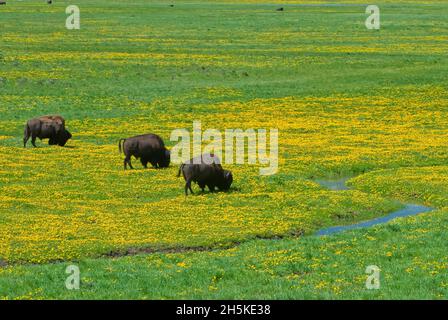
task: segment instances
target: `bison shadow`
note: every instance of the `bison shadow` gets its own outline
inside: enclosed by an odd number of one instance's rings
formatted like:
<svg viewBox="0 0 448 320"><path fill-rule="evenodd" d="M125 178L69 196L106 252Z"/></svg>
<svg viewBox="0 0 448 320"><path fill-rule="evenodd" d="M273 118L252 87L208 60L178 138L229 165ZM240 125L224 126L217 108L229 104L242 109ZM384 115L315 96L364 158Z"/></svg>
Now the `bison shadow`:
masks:
<svg viewBox="0 0 448 320"><path fill-rule="evenodd" d="M229 194L238 193L242 190L238 187L230 187L230 189L226 190L220 190L216 189L213 192L207 189L206 189L203 191L199 189L199 190L196 189L194 193L187 196L185 197L192 196L199 196L209 194L218 194L222 193Z"/></svg>
<svg viewBox="0 0 448 320"><path fill-rule="evenodd" d="M158 167L148 166L147 168L143 167L134 167L131 169L130 169L125 170L131 172L138 171L136 172L145 171L156 171L167 170L171 168L172 168L172 166L164 167Z"/></svg>
<svg viewBox="0 0 448 320"><path fill-rule="evenodd" d="M32 147L35 149L54 147L60 148L65 149L63 148L71 149L75 149L79 148L75 146L70 146L64 145L66 146L51 145L47 145L44 144L40 145L35 146L37 147ZM28 148L30 150L32 150L32 148Z"/></svg>

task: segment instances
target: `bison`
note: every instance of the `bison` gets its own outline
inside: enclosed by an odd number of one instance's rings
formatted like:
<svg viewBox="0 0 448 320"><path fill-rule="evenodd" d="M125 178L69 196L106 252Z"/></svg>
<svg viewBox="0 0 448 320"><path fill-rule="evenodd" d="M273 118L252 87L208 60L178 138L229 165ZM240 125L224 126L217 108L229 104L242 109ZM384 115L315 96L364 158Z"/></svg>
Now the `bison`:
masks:
<svg viewBox="0 0 448 320"><path fill-rule="evenodd" d="M216 187L220 190L224 191L229 189L233 181L233 177L231 172L222 168L219 158L213 154L203 154L184 163L180 166L177 177L182 173L186 182L185 187L185 195L188 195L188 189L193 195L193 191L191 187L191 182L196 182L203 192L206 185L211 192L214 192Z"/></svg>
<svg viewBox="0 0 448 320"><path fill-rule="evenodd" d="M155 168L164 168L169 166L170 162L170 151L166 148L162 139L157 134L143 134L145 135L140 135L129 138L119 140L119 153L123 152L125 154L124 165L124 169L127 169L127 163L133 169L131 162L131 156L133 156L141 161L142 165L147 168L148 161Z"/></svg>
<svg viewBox="0 0 448 320"><path fill-rule="evenodd" d="M31 142L34 147L36 147L35 140L36 142L36 138L43 139L49 139L48 145L55 145L64 146L67 142L72 136L71 133L66 130L65 126L65 122L64 118L58 115L48 115L28 120L25 126L23 143L25 148L30 136L31 138Z"/></svg>

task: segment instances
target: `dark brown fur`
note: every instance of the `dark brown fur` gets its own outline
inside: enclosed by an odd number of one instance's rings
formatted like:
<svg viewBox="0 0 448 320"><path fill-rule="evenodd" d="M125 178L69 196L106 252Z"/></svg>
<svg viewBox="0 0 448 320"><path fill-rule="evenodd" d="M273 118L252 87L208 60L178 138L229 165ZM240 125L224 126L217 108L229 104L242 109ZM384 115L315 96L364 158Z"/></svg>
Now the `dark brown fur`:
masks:
<svg viewBox="0 0 448 320"><path fill-rule="evenodd" d="M24 147L31 136L31 142L34 147L36 147L35 140L36 142L36 138L43 139L49 139L49 145L56 145L64 146L66 143L72 136L65 128L65 122L64 118L58 115L47 115L28 120L25 126L23 143L24 141Z"/></svg>
<svg viewBox="0 0 448 320"><path fill-rule="evenodd" d="M194 182L202 189L203 193L206 185L211 192L214 192L216 187L220 190L228 190L233 182L233 177L231 172L222 168L219 158L212 154L207 154L192 159L182 164L179 169L178 178L182 172L182 174L186 182L185 187L185 195L188 195L188 189L192 193L191 183Z"/></svg>
<svg viewBox="0 0 448 320"><path fill-rule="evenodd" d="M132 170L133 168L131 161L131 156L133 156L141 161L142 164L146 169L148 161L155 168L159 168L168 167L170 163L170 152L166 148L162 139L158 135L152 134L144 134L146 135L141 135L119 140L119 151L125 153L124 165L124 169L127 169L128 164Z"/></svg>

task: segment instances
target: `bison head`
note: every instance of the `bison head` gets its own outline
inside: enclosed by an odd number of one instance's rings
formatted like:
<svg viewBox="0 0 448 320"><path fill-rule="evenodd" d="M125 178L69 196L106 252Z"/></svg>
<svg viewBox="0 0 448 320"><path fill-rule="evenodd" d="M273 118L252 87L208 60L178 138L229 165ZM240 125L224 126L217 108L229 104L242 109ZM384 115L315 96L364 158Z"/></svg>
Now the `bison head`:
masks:
<svg viewBox="0 0 448 320"><path fill-rule="evenodd" d="M223 170L223 175L222 179L219 184L218 187L220 190L229 190L231 185L233 181L233 176L231 172L227 170Z"/></svg>
<svg viewBox="0 0 448 320"><path fill-rule="evenodd" d="M165 149L159 162L159 167L164 168L168 167L170 163L170 151L167 149Z"/></svg>
<svg viewBox="0 0 448 320"><path fill-rule="evenodd" d="M65 146L65 145L70 138L72 138L72 134L67 130L65 130L59 135L58 140L58 145L61 146Z"/></svg>

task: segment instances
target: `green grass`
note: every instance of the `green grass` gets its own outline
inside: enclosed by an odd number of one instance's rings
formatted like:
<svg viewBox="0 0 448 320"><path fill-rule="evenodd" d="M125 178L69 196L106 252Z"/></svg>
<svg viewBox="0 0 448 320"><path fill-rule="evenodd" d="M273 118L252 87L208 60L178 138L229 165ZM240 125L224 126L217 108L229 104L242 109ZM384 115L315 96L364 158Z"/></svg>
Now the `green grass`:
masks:
<svg viewBox="0 0 448 320"><path fill-rule="evenodd" d="M59 0L50 6L41 1L11 2L0 8L0 238L0 298L28 298L250 298L439 299L448 297L446 246L448 151L447 143L448 117L447 1L380 1L382 30L366 30L364 6L312 6L259 3L255 1L235 2L176 1L173 8L170 1L80 1L81 31L65 30L65 7L70 3ZM279 128L280 172L269 177L258 176L258 166L228 166L236 175L232 192L183 197L183 181L175 177L177 165L161 171L145 170L134 160L137 170L124 172L116 141L120 138L148 132L159 133L172 148L169 136L174 128L192 128L192 120L200 120L204 128ZM41 143L38 149L20 147L25 120L47 113L62 113L73 136L67 148L49 147ZM436 208L432 213L395 221L380 227L320 238L311 235L321 227L353 223L386 214L401 207L400 203L421 203ZM318 177L358 176L348 181L354 190L338 192L326 190L311 181ZM66 265L74 263L81 267L81 291L67 291L64 286ZM372 263L381 268L381 290L365 290L365 268ZM112 258L127 253L154 253ZM274 10L284 5L284 12Z"/></svg>
<svg viewBox="0 0 448 320"><path fill-rule="evenodd" d="M431 213L392 221L386 225L352 231L332 236L320 237L313 236L276 240L256 240L228 249L202 252L160 253L115 258L89 259L64 263L29 266L18 266L5 268L0 271L0 285L4 298L124 299L328 299L446 299L448 292L448 260L446 254L448 211L446 207ZM65 268L71 264L79 265L81 273L81 290L65 290ZM377 265L380 269L380 290L368 290L365 286L367 275L364 270L370 265ZM396 189L406 192L408 184L399 169L393 177ZM423 192L435 187L436 183L412 188L414 192ZM426 172L427 168L413 170L417 176ZM367 175L357 179L360 183L370 180ZM416 200L407 196L406 201Z"/></svg>

